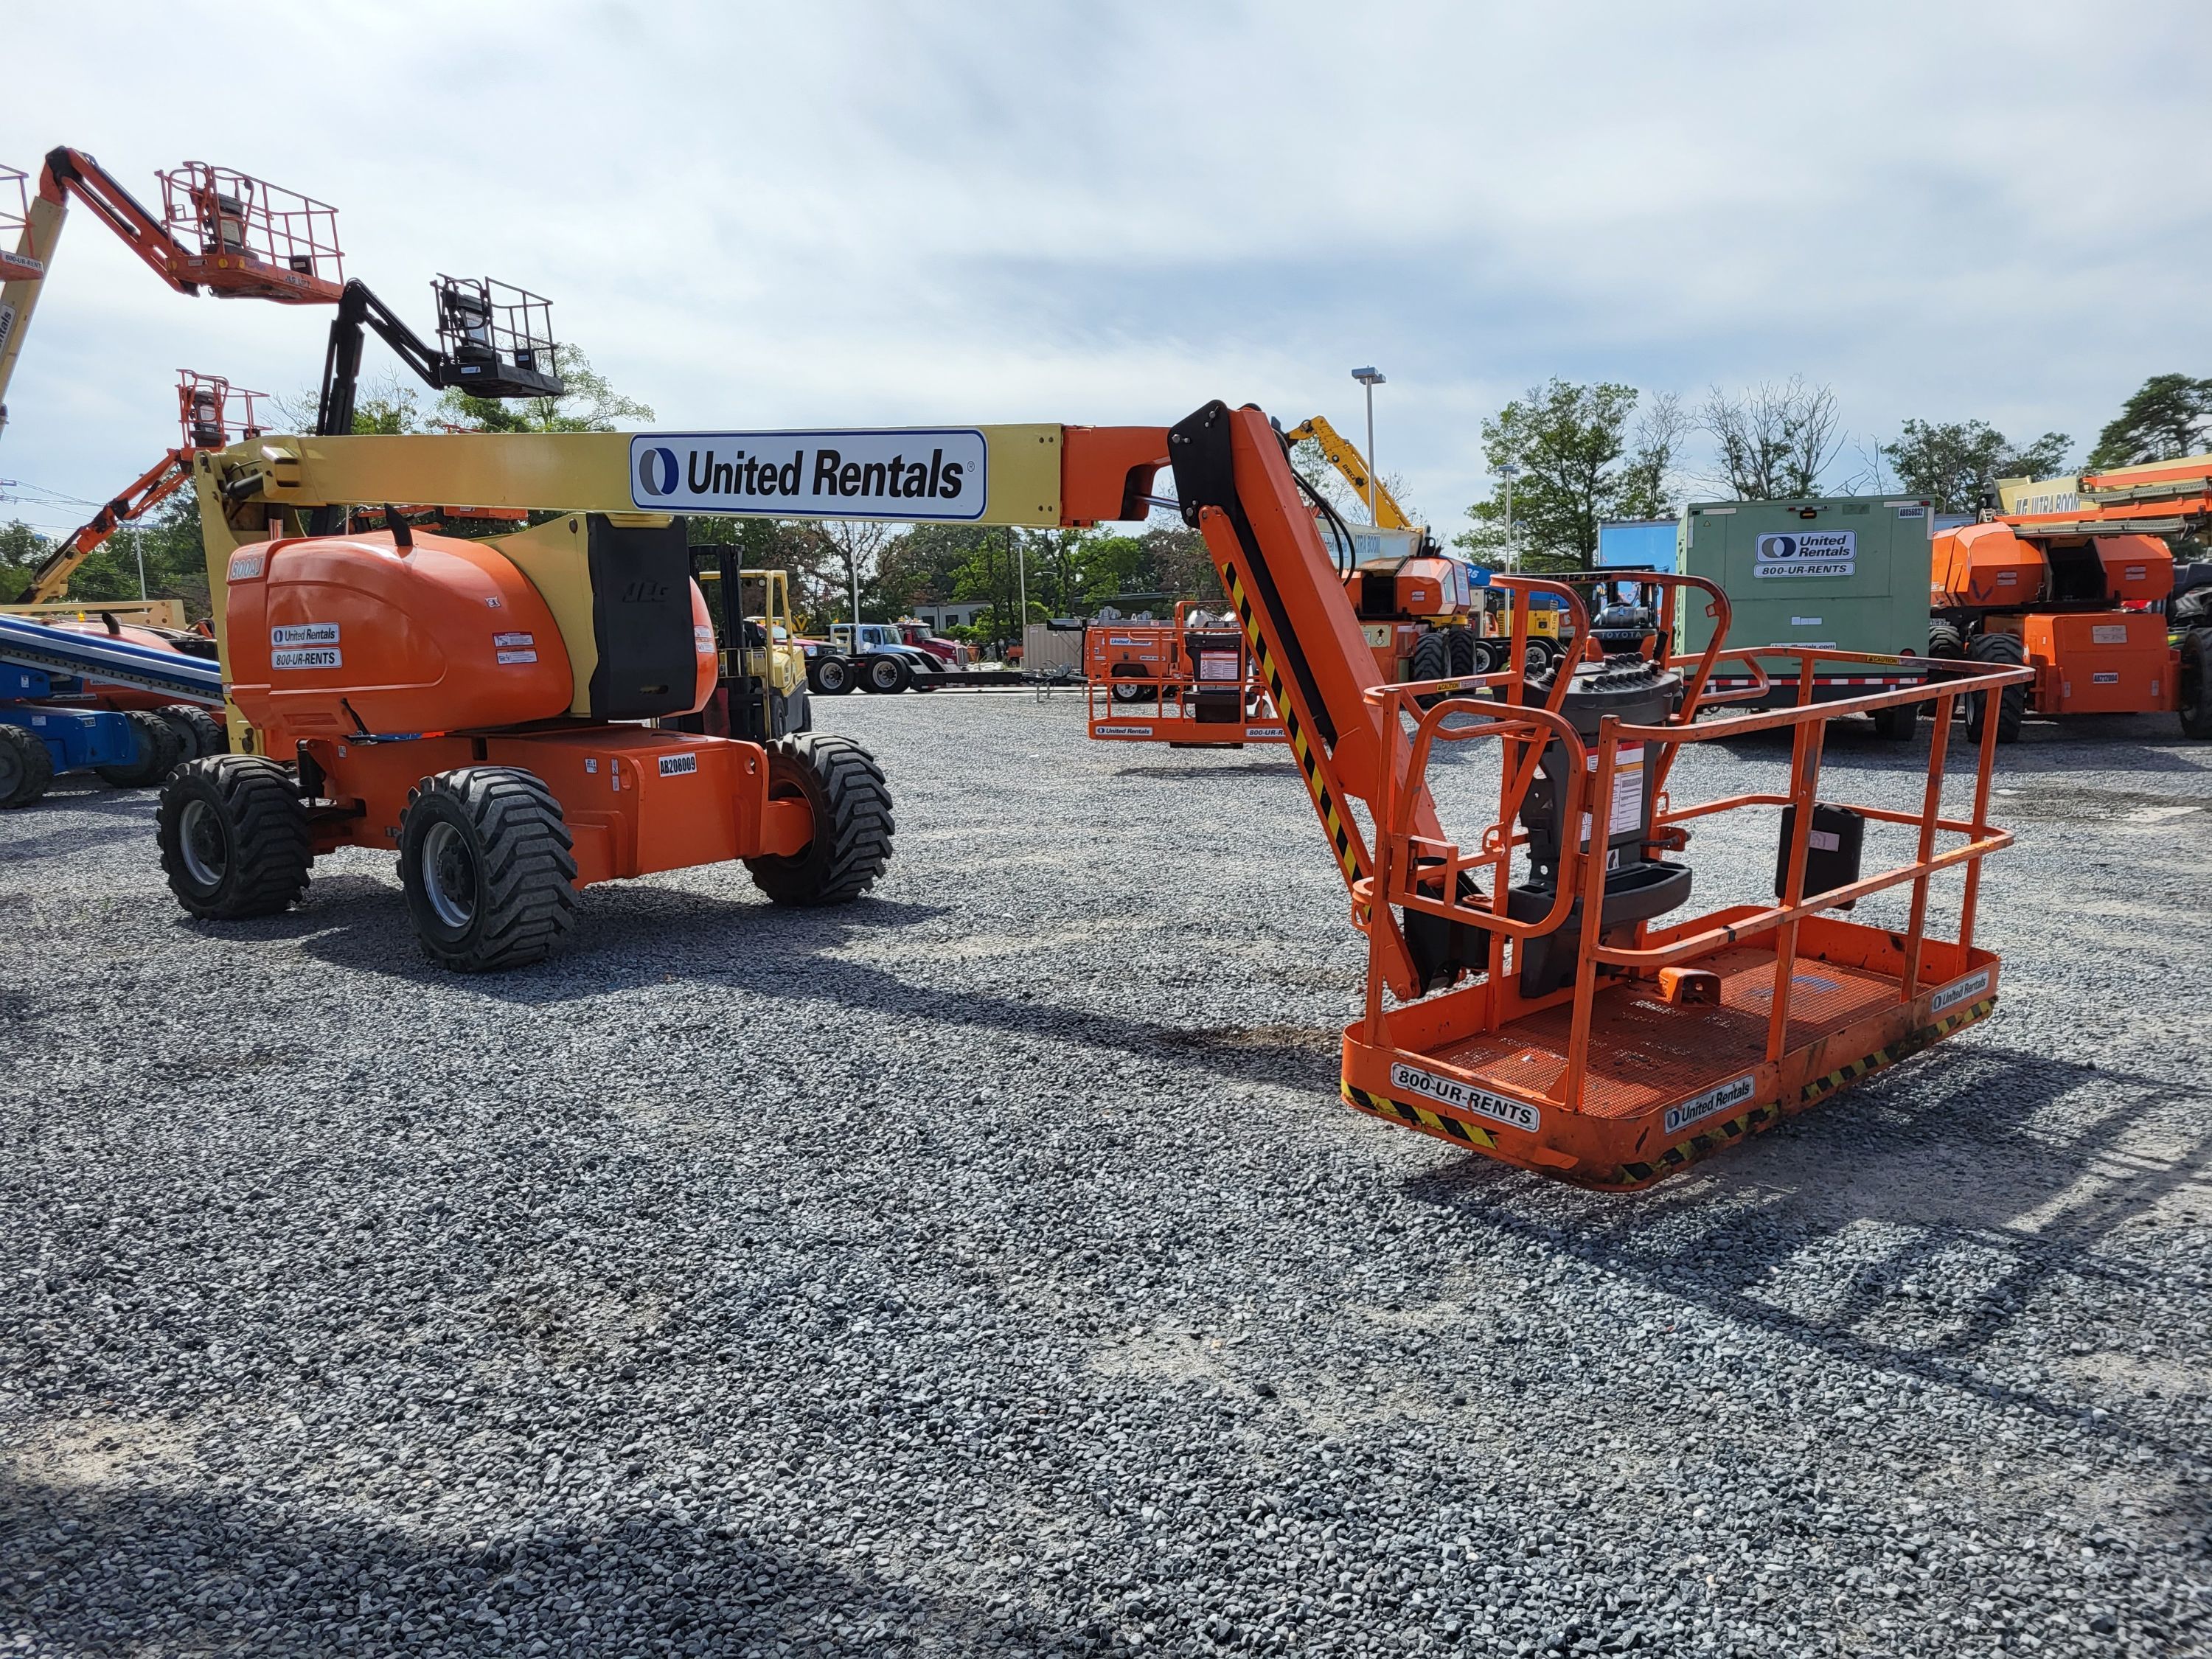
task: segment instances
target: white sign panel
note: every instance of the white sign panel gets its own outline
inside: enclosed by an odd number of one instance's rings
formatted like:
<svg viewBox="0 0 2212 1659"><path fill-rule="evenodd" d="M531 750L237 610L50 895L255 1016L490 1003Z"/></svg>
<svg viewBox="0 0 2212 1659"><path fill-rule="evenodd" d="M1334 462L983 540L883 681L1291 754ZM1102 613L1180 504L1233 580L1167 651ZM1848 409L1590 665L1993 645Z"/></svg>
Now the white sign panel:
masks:
<svg viewBox="0 0 2212 1659"><path fill-rule="evenodd" d="M12 306L0 305L0 351L4 351L13 330L16 316L16 309Z"/></svg>
<svg viewBox="0 0 2212 1659"><path fill-rule="evenodd" d="M632 438L629 462L634 504L641 509L674 513L961 522L980 520L986 507L988 447L982 432L971 428L911 428L878 430L733 432L639 434Z"/></svg>
<svg viewBox="0 0 2212 1659"><path fill-rule="evenodd" d="M1692 1098L1668 1109L1664 1119L1664 1132L1670 1134L1749 1099L1754 1091L1755 1076L1749 1073L1729 1083L1718 1085Z"/></svg>
<svg viewBox="0 0 2212 1659"><path fill-rule="evenodd" d="M271 642L273 646L335 645L340 643L340 626L335 623L309 623L302 624L277 626L271 629Z"/></svg>
<svg viewBox="0 0 2212 1659"><path fill-rule="evenodd" d="M1400 1061L1392 1066L1392 1086L1417 1093L1459 1109L1486 1117L1506 1126L1534 1134L1540 1129L1540 1111L1535 1104L1433 1074Z"/></svg>
<svg viewBox="0 0 2212 1659"><path fill-rule="evenodd" d="M1755 578L1850 577L1855 570L1856 532L1846 531L1760 534L1756 539L1753 574Z"/></svg>

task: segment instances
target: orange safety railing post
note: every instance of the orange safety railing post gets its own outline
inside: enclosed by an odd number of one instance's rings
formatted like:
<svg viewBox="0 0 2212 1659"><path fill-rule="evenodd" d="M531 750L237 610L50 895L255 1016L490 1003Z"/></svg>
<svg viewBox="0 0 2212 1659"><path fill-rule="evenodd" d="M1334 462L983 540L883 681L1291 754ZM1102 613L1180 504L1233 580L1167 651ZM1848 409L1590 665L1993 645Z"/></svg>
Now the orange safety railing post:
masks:
<svg viewBox="0 0 2212 1659"><path fill-rule="evenodd" d="M1909 1003L1917 995L1922 962L1926 914L1931 874L1928 867L1933 854L1937 821L1940 817L1949 728L1955 696L1946 693L1936 699L1935 726L1931 735L1928 772L1916 858L1921 872L1913 881L1903 984L1903 996Z"/></svg>
<svg viewBox="0 0 2212 1659"><path fill-rule="evenodd" d="M1806 863L1817 792L1820 753L1826 720L1805 719L1797 723L1793 746L1791 802L1795 811L1782 902L1790 913L1803 902ZM1793 913L1778 928L1766 1054L1768 1061L1778 1061L1784 1052L1799 921ZM1811 657L1808 657L1801 674L1801 696L1809 694Z"/></svg>
<svg viewBox="0 0 2212 1659"><path fill-rule="evenodd" d="M1583 907L1567 1066L1557 1098L1567 1109L1581 1110L1587 1066L1587 1054L1598 975L1595 952L1601 933L1601 914L1607 862L1607 854L1619 720L1608 714L1601 720L1596 748L1596 776L1587 803L1588 838L1583 840L1575 815L1562 819L1560 886L1570 890L1579 878Z"/></svg>

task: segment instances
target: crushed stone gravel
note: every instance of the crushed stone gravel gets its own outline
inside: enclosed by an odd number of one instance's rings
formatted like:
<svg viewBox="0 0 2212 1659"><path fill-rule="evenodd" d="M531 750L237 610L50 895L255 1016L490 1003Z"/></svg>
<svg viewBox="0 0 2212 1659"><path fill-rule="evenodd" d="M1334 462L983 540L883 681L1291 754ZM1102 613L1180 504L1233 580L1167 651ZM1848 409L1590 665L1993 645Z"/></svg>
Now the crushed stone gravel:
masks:
<svg viewBox="0 0 2212 1659"><path fill-rule="evenodd" d="M1295 773L1279 751L1194 753L1088 743L1076 700L942 694L821 702L885 763L901 824L892 870L871 898L833 912L774 911L733 866L590 890L571 943L539 969L473 980L433 969L413 945L390 859L353 851L325 860L295 913L230 927L189 922L161 885L149 795L67 779L0 836L0 1653L542 1655L2166 1655L2204 1652L2212 1625L2212 1101L2206 1097L2212 756L2154 719L2030 728L2002 760L1996 815L2021 840L1990 862L1980 935L2007 955L1996 1018L1652 1193L1603 1197L1542 1182L1356 1115L1334 1102L1334 1040L1359 998L1364 957ZM1832 793L1917 798L1921 753L1839 728L1826 752ZM1787 749L1740 738L1691 750L1675 798L1772 786ZM1757 893L1771 869L1771 820L1699 842L1700 900ZM1480 757L1441 761L1438 787L1465 823L1485 785Z"/></svg>

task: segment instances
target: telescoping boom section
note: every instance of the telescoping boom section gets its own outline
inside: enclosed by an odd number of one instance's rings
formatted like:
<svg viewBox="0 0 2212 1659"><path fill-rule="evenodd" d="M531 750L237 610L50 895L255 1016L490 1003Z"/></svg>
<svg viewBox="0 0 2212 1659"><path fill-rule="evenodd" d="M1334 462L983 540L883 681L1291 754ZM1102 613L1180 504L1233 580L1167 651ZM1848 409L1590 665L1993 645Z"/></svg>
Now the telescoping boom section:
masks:
<svg viewBox="0 0 2212 1659"><path fill-rule="evenodd" d="M1601 572L1578 581L1500 577L1515 599L1508 671L1380 685L1376 658L1280 434L1260 410L1210 404L1170 428L1014 426L872 431L264 438L194 459L217 605L228 580L267 584L307 516L351 502L454 501L577 515L498 543L526 566L541 539L604 550L574 564L578 616L631 582L629 553L682 514L1078 526L1139 519L1164 503L1203 535L1265 698L1279 723L1370 949L1364 1009L1344 1033L1341 1097L1354 1108L1516 1165L1610 1188L1639 1187L1772 1124L1990 1014L1998 989L1998 958L1974 943L1982 859L2011 839L1988 823L1995 724L1985 724L1963 808L1946 805L1946 753L1957 701L2017 684L2028 671L1980 662L1936 663L1926 681L1844 702L1812 702L1815 671L1872 658L1810 648L1728 649L1726 597L1698 577ZM1826 722L1919 701L1936 705L1929 764L1917 809L1841 802L1821 787ZM1692 833L1746 811L1780 817L1773 899L1690 913ZM1668 784L1683 750L1717 734L1787 732L1788 775L1775 788L1695 803ZM322 657L276 662L264 643L279 617L232 599L226 666L264 703L298 696ZM1426 772L1439 743L1490 752L1498 802L1465 836L1447 834ZM339 756L374 752L392 794L415 764L363 694L317 708ZM1717 667L1750 677L1760 698L1774 660L1795 660L1800 706L1698 726ZM1571 651L1528 669L1528 599L1541 593L1571 616ZM1663 622L1685 589L1716 623L1700 654L1680 657ZM757 840L777 851L808 833L794 799L757 812ZM531 725L531 743L606 745L608 736ZM1845 919L1852 906L1895 889L1885 926ZM356 650L349 633L325 641L332 672ZM502 628L535 601L517 574ZM453 544L440 552L492 570L501 561ZM1894 847L1895 861L1869 872L1867 848ZM1164 469L1174 477L1172 501L1153 494ZM557 621L538 617L526 631L544 641ZM1948 938L1930 922L1936 909L1957 917Z"/></svg>

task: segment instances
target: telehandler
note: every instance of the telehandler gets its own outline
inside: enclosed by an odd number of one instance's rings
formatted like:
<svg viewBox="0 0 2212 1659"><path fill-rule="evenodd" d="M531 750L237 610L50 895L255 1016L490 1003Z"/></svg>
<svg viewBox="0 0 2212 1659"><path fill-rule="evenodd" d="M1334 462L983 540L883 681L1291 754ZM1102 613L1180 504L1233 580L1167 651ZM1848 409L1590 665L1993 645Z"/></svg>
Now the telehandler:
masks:
<svg viewBox="0 0 2212 1659"><path fill-rule="evenodd" d="M1995 730L1985 726L1966 816L1942 810L1952 705L2026 679L2023 668L1949 664L1921 685L1698 726L1705 690L1719 663L1793 659L1805 681L1834 653L1815 647L1725 649L1726 596L1694 576L1642 576L1651 602L1590 609L1569 583L1514 576L1513 664L1524 662L1529 595L1550 592L1571 617L1572 653L1555 670L1377 685L1375 659L1281 435L1260 410L1210 403L1171 428L974 427L925 429L263 439L195 462L231 681L258 753L194 762L165 793L160 832L173 888L197 915L247 915L291 902L314 850L343 843L394 846L424 942L458 967L495 967L539 954L568 924L576 884L712 859L745 858L772 898L811 903L854 896L883 869L891 823L879 773L856 745L815 737L759 745L616 723L697 708L712 683L704 605L684 578L682 515L712 513L1079 527L1147 516L1160 470L1173 469L1175 511L1202 534L1302 775L1369 948L1365 1007L1344 1032L1341 1097L1351 1106L1516 1165L1610 1188L1643 1187L1989 1016L1998 994L1998 957L1975 942L1981 860L2011 840L1987 822ZM1936 706L1927 782L1914 810L1824 799L1820 763L1826 721L1914 700ZM300 515L386 493L567 512L525 532L484 540L300 535ZM1781 809L1775 899L1686 915L1692 830L1720 813ZM1787 787L1696 803L1668 784L1682 747L1750 728L1792 734ZM1498 807L1468 842L1446 835L1425 769L1443 742L1498 746ZM1676 657L1661 618L1680 588L1701 596L1717 625L1698 658ZM1955 934L1930 928L1930 887L1952 871L1965 883ZM1893 887L1910 894L1901 924L1845 921L1852 905ZM1904 860L1868 874L1861 856L1869 830L1906 843ZM773 459L738 478L732 455Z"/></svg>

